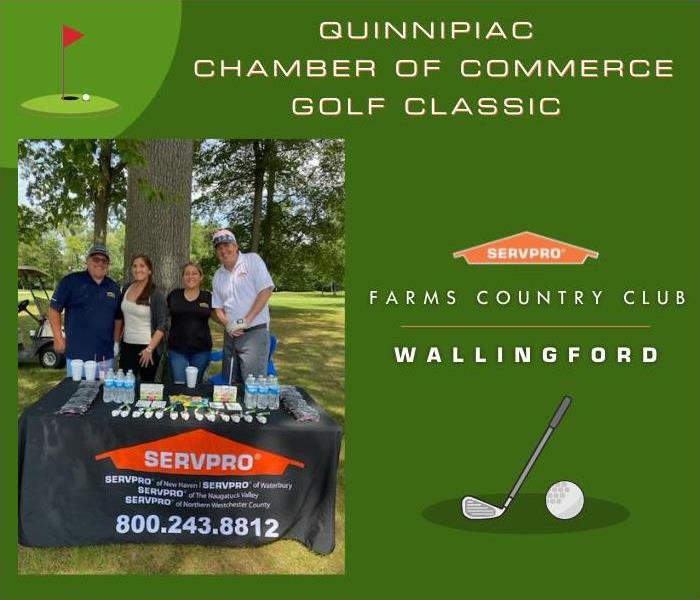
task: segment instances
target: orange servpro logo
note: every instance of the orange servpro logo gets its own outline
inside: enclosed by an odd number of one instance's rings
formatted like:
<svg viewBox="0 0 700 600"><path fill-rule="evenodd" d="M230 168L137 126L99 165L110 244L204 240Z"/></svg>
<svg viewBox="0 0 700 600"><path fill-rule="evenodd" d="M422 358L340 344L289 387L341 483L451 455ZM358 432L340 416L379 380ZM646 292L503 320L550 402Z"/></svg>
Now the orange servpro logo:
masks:
<svg viewBox="0 0 700 600"><path fill-rule="evenodd" d="M464 258L467 263L475 265L494 264L547 264L574 265L583 264L587 258L598 259L598 252L530 232L526 231L521 233L506 237L452 253L454 258Z"/></svg>
<svg viewBox="0 0 700 600"><path fill-rule="evenodd" d="M197 429L192 431L132 446L113 450L96 455L95 460L111 459L116 468L129 470L170 474L214 476L257 475L283 475L289 465L304 469L305 463L244 444L202 429Z"/></svg>

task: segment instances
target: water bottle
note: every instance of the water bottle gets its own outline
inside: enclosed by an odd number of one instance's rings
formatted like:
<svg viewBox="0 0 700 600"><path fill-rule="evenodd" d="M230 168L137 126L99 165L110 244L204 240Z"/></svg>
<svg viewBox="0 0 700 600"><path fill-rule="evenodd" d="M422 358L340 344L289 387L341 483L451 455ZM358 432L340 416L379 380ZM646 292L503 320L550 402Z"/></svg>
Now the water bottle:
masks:
<svg viewBox="0 0 700 600"><path fill-rule="evenodd" d="M114 401L113 395L114 397L115 373L111 367L106 374L103 389L103 401L106 403L110 403Z"/></svg>
<svg viewBox="0 0 700 600"><path fill-rule="evenodd" d="M128 370L125 379L125 398L126 403L130 404L134 403L135 399L135 377L132 370Z"/></svg>
<svg viewBox="0 0 700 600"><path fill-rule="evenodd" d="M125 385L124 377L124 373L122 369L119 369L116 376L115 381L115 399L114 401L120 404L124 404L124 383Z"/></svg>
<svg viewBox="0 0 700 600"><path fill-rule="evenodd" d="M268 388L269 392L269 399L268 408L275 410L279 410L280 400L280 393L279 382L276 376L272 375L269 378Z"/></svg>
<svg viewBox="0 0 700 600"><path fill-rule="evenodd" d="M249 374L245 381L244 405L248 409L254 409L256 406L256 401L257 387L255 379L253 375Z"/></svg>
<svg viewBox="0 0 700 600"><path fill-rule="evenodd" d="M267 407L267 391L268 387L266 378L260 374L256 379L256 384L258 388L257 399L257 406L258 410L265 410Z"/></svg>

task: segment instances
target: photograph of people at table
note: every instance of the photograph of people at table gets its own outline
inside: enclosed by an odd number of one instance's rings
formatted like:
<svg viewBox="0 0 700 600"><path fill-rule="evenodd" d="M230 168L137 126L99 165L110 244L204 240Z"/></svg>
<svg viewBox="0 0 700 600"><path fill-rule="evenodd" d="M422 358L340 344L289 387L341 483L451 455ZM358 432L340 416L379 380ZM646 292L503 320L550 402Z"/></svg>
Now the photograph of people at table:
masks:
<svg viewBox="0 0 700 600"><path fill-rule="evenodd" d="M131 260L131 271L132 281L125 286L122 292L121 310L124 317L123 337L120 347L120 367L125 373L131 370L139 382L154 382L163 351L165 338L168 328L168 313L164 294L154 283L153 265L151 259L146 254L138 254Z"/></svg>
<svg viewBox="0 0 700 600"><path fill-rule="evenodd" d="M197 575L329 575L345 573L345 491L344 462L345 368L344 141L335 139L65 139L19 140L18 264L45 274L56 347L73 363L68 371L22 360L18 367L18 573L25 574ZM30 338L42 313L18 312L18 332ZM35 288L18 288L18 306L25 306Z"/></svg>
<svg viewBox="0 0 700 600"><path fill-rule="evenodd" d="M73 361L93 361L97 363L97 368L101 373L112 367L117 343L121 336L123 322L119 302L121 296L118 284L108 276L110 261L110 253L104 244L96 244L91 246L87 254L85 270L67 275L59 282L50 301L48 316L54 338L54 349L60 354L65 354L68 377L72 374ZM65 312L65 337L62 330L61 312Z"/></svg>
<svg viewBox="0 0 700 600"><path fill-rule="evenodd" d="M173 383L186 383L186 369L194 366L197 370L196 384L200 384L210 362L212 342L209 320L212 314L212 293L202 289L203 271L199 264L191 261L185 264L182 274L183 287L171 291L167 298L167 302L170 318L170 326L168 336L168 356Z"/></svg>

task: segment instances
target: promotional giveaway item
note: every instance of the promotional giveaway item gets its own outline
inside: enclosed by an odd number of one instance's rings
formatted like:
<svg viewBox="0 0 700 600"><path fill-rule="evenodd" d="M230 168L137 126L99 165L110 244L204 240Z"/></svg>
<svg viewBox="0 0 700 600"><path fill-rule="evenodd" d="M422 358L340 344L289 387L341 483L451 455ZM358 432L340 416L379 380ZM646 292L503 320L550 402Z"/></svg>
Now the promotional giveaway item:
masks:
<svg viewBox="0 0 700 600"><path fill-rule="evenodd" d="M83 415L89 409L99 392L100 386L100 382L90 381L80 381L75 391L68 400L57 412L57 414L66 415Z"/></svg>
<svg viewBox="0 0 700 600"><path fill-rule="evenodd" d="M221 385L214 385L213 390L213 401L218 402L227 402L232 403L236 402L237 396L237 386Z"/></svg>
<svg viewBox="0 0 700 600"><path fill-rule="evenodd" d="M281 387L280 397L283 407L298 421L319 421L319 411L314 407L309 405L304 398L294 386L285 385Z"/></svg>
<svg viewBox="0 0 700 600"><path fill-rule="evenodd" d="M164 388L163 384L141 383L139 387L139 399L144 400L159 401L163 400L164 396Z"/></svg>

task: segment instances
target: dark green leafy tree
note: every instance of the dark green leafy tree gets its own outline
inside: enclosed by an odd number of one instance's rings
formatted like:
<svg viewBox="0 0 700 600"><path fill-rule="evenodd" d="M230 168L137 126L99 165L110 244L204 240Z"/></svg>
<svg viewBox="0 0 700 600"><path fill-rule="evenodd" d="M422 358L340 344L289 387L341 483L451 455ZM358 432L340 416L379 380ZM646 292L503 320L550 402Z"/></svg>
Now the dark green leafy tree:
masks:
<svg viewBox="0 0 700 600"><path fill-rule="evenodd" d="M279 289L298 290L320 288L337 289L342 283L344 272L344 143L340 140L207 140L202 142L195 158L195 186L198 194L193 204L197 214L234 230L240 245L245 251L258 251L263 255Z"/></svg>
<svg viewBox="0 0 700 600"><path fill-rule="evenodd" d="M21 140L19 146L19 166L27 184L28 208L34 208L34 216L50 227L74 224L89 217L93 224L92 238L94 243L106 243L108 220L111 216L117 221L123 221L126 196L126 168L129 163L139 164L142 160L135 142L107 139L81 139L77 140ZM20 234L27 234L34 223L26 209L20 216Z"/></svg>

